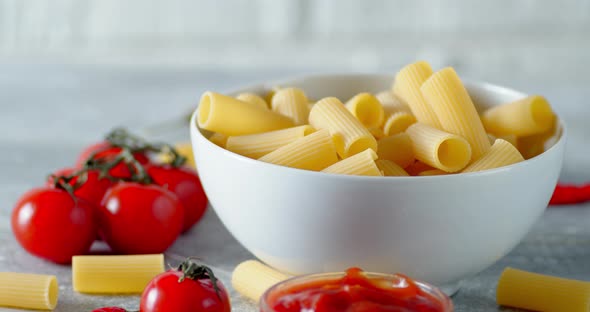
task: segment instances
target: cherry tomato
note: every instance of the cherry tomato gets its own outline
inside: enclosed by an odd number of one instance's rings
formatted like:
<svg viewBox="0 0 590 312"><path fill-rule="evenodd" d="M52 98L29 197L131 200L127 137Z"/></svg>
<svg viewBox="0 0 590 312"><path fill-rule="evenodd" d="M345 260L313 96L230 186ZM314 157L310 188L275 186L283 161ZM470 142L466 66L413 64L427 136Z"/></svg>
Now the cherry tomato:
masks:
<svg viewBox="0 0 590 312"><path fill-rule="evenodd" d="M155 185L145 185L132 182L120 182L108 190L103 199L99 211L100 227L104 239L115 252L126 254L137 254L160 253L164 251L175 241L182 229L183 219L183 206L174 193Z"/></svg>
<svg viewBox="0 0 590 312"><path fill-rule="evenodd" d="M12 214L11 223L13 232L17 240L28 252L45 259L58 263L70 263L72 256L86 254L95 238L97 231L92 205L81 199L75 199L63 189L44 187L34 189L23 195L16 204Z"/></svg>
<svg viewBox="0 0 590 312"><path fill-rule="evenodd" d="M197 222L202 218L206 210L208 201L197 173L192 169L185 167L177 168L168 166L149 166L147 169L148 175L153 179L154 183L168 189L176 195L181 202L184 208L184 217L183 232L187 231Z"/></svg>
<svg viewBox="0 0 590 312"><path fill-rule="evenodd" d="M216 280L218 291L215 289L212 279L205 277L195 277L193 278L186 276L183 279L184 273L178 270L170 270L155 277L146 287L141 297L140 306L140 311L145 312L192 312L196 311L209 312L230 312L230 303L229 296L226 289L220 281Z"/></svg>
<svg viewBox="0 0 590 312"><path fill-rule="evenodd" d="M104 308L99 308L92 311L93 312L128 312L126 309L118 307L102 307Z"/></svg>
<svg viewBox="0 0 590 312"><path fill-rule="evenodd" d="M91 157L93 154L95 159L113 158L121 152L121 148L112 146L108 141L101 141L84 149L78 158L76 165L78 167L82 167L90 156ZM110 170L109 173L114 177L123 178L127 178L131 176L128 168L124 163L120 163ZM134 158L141 164L148 164L150 161L148 156L144 153L140 152L135 152L137 153L133 153Z"/></svg>
<svg viewBox="0 0 590 312"><path fill-rule="evenodd" d="M87 173L87 178L84 184L83 184L73 192L77 197L83 199L97 207L101 206L100 205L106 191L115 183L107 178L99 178L100 174L98 170L89 170ZM53 173L56 176L64 176L72 174L77 169L73 168L64 168ZM50 178L48 181L48 186L54 186L54 181ZM79 180L75 178L69 182L73 186Z"/></svg>

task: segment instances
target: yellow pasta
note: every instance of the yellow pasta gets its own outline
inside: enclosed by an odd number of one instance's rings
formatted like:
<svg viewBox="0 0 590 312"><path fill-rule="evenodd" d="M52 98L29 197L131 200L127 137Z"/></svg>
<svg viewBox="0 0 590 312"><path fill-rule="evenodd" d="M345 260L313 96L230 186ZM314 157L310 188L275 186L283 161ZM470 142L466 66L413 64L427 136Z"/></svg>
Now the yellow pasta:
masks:
<svg viewBox="0 0 590 312"><path fill-rule="evenodd" d="M460 79L453 68L448 67L435 73L422 85L421 90L426 100L434 110L440 121L443 130L463 137L468 141L471 146L472 154L472 160L478 159L482 155L490 148L490 143L481 121L474 105L468 93Z"/></svg>
<svg viewBox="0 0 590 312"><path fill-rule="evenodd" d="M387 90L378 93L374 96L377 98L384 108L384 110L390 109L394 109L397 111L402 111L411 112L411 111L407 105L408 104L403 103L398 97L393 94L391 90Z"/></svg>
<svg viewBox="0 0 590 312"><path fill-rule="evenodd" d="M567 279L533 273L511 268L506 268L501 275L496 290L496 299L498 304L504 306L509 306L528 310L550 312L587 312L590 306L590 282Z"/></svg>
<svg viewBox="0 0 590 312"><path fill-rule="evenodd" d="M295 88L285 88L277 91L272 98L272 110L286 116L290 117L296 125L308 124L308 116L310 111L308 105L308 100L305 94L301 89Z"/></svg>
<svg viewBox="0 0 590 312"><path fill-rule="evenodd" d="M379 159L383 159L392 161L403 168L407 167L414 163L415 159L413 151L412 142L408 134L406 133L402 133L383 138L378 141L378 145L377 154Z"/></svg>
<svg viewBox="0 0 590 312"><path fill-rule="evenodd" d="M495 143L492 146L483 156L466 167L462 172L466 173L479 171L496 168L510 165L525 160L515 146L508 142L502 139L496 139Z"/></svg>
<svg viewBox="0 0 590 312"><path fill-rule="evenodd" d="M194 168L196 168L194 159L194 155L192 151L192 144L189 142L179 143L174 145L174 147L178 153L180 155L186 158L186 162L185 165ZM158 161L165 163L170 163L172 160L172 155L167 152L158 155Z"/></svg>
<svg viewBox="0 0 590 312"><path fill-rule="evenodd" d="M365 127L370 128L379 127L383 123L384 117L384 111L382 105L376 97L369 93L360 93L353 97L348 101L346 102L345 106Z"/></svg>
<svg viewBox="0 0 590 312"><path fill-rule="evenodd" d="M200 128L230 136L235 135L243 135L275 130L294 126L293 121L289 118L268 110L262 109L249 103L238 100L234 98L209 91L204 93L200 100L200 104L198 108L198 124Z"/></svg>
<svg viewBox="0 0 590 312"><path fill-rule="evenodd" d="M264 98L267 103L267 104L270 108L272 104L272 99L277 91L282 87L278 86L274 86L265 94Z"/></svg>
<svg viewBox="0 0 590 312"><path fill-rule="evenodd" d="M384 176L409 176L409 174L401 167L395 163L391 161L383 159L376 159L375 163Z"/></svg>
<svg viewBox="0 0 590 312"><path fill-rule="evenodd" d="M249 260L239 264L234 270L232 274L232 278L231 282L234 289L242 295L257 302L259 301L264 292L274 285L291 277L290 276L274 270L267 266L255 260Z"/></svg>
<svg viewBox="0 0 590 312"><path fill-rule="evenodd" d="M225 148L228 138L229 137L220 133L213 133L209 138L210 141L215 144L223 148Z"/></svg>
<svg viewBox="0 0 590 312"><path fill-rule="evenodd" d="M433 170L428 170L422 171L418 173L418 176L429 176L444 175L448 174L448 173L439 169L431 169Z"/></svg>
<svg viewBox="0 0 590 312"><path fill-rule="evenodd" d="M428 125L440 129L441 125L433 109L424 98L419 87L434 73L428 63L423 61L418 61L418 62L408 65L401 69L396 75L393 90L394 95L398 97L408 105L417 121Z"/></svg>
<svg viewBox="0 0 590 312"><path fill-rule="evenodd" d="M258 95L253 93L242 93L237 96L236 95L236 99L246 102L250 103L264 109L269 109L268 105L264 99Z"/></svg>
<svg viewBox="0 0 590 312"><path fill-rule="evenodd" d="M25 309L46 310L52 310L57 306L59 288L56 277L51 275L30 274L22 273L0 272L0 306Z"/></svg>
<svg viewBox="0 0 590 312"><path fill-rule="evenodd" d="M307 135L312 133L314 130L311 126L306 125L256 134L240 136L233 136L228 138L226 145L226 149L238 154L255 159L259 158L279 148Z"/></svg>
<svg viewBox="0 0 590 312"><path fill-rule="evenodd" d="M150 280L164 271L164 257L161 253L156 255L139 255L117 256L74 256L72 259L72 277L73 287L75 291L85 293L101 293L105 294L109 293L113 294L126 293L141 293Z"/></svg>
<svg viewBox="0 0 590 312"><path fill-rule="evenodd" d="M258 160L270 163L290 167L309 170L319 171L337 162L338 160L333 140L328 130L319 130L313 133L281 147L262 157Z"/></svg>
<svg viewBox="0 0 590 312"><path fill-rule="evenodd" d="M366 149L365 151L356 154L340 161L322 170L322 172L339 174L350 175L378 176L382 176L381 172L375 163L375 159L377 159L377 154L371 149Z"/></svg>
<svg viewBox="0 0 590 312"><path fill-rule="evenodd" d="M415 176L419 175L420 172L431 170L438 170L422 162L418 161L417 161L407 167L404 168L408 174L412 175L410 176Z"/></svg>
<svg viewBox="0 0 590 312"><path fill-rule="evenodd" d="M309 115L309 121L312 126L317 129L327 129L332 136L338 153L342 158L346 158L370 148L376 151L377 147L377 143L375 139L371 134L345 107L339 100L333 97L329 97L321 100L315 104Z"/></svg>
<svg viewBox="0 0 590 312"><path fill-rule="evenodd" d="M553 123L550 129L543 133L529 136L521 137L517 138L517 142L516 146L522 155L525 159L529 159L538 155L544 152L547 146L551 146L551 140L559 137L557 134L557 119L554 119Z"/></svg>
<svg viewBox="0 0 590 312"><path fill-rule="evenodd" d="M416 122L416 118L411 114L403 111L399 111L389 115L386 120L383 126L383 131L386 136L389 136L400 133L405 131L408 127Z"/></svg>
<svg viewBox="0 0 590 312"><path fill-rule="evenodd" d="M518 139L515 135L510 134L508 135L496 136L490 133L487 134L487 135L491 145L492 144L494 143L496 139L502 139L510 143L516 147L517 147L517 143Z"/></svg>
<svg viewBox="0 0 590 312"><path fill-rule="evenodd" d="M471 158L471 149L469 143L462 137L454 134L442 131L421 123L416 123L408 128L406 132L410 137L412 141L412 145L414 154L417 159L431 166L446 172L455 172L464 168L469 162Z"/></svg>
<svg viewBox="0 0 590 312"><path fill-rule="evenodd" d="M543 133L549 130L552 126L555 115L546 99L538 95L533 95L513 102L493 107L485 111L482 116L482 121L486 130L496 135L505 135L528 136Z"/></svg>
<svg viewBox="0 0 590 312"><path fill-rule="evenodd" d="M374 138L378 140L386 136L382 129L380 128L368 128L368 131L372 134Z"/></svg>

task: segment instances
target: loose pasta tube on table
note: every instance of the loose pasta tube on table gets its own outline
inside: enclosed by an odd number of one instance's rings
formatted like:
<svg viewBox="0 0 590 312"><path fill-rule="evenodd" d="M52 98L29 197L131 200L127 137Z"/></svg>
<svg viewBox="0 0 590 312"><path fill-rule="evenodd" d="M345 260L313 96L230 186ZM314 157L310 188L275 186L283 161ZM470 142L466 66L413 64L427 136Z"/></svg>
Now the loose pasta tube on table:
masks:
<svg viewBox="0 0 590 312"><path fill-rule="evenodd" d="M28 309L45 310L52 310L57 306L59 288L56 277L51 275L30 274L22 273L0 272L0 306Z"/></svg>
<svg viewBox="0 0 590 312"><path fill-rule="evenodd" d="M191 142L185 142L179 143L174 145L174 147L180 156L186 157L186 161L185 165L190 166L188 167L196 168L195 164L194 155L192 150L192 146ZM164 153L159 155L158 156L158 160L164 163L170 163L174 157L169 153Z"/></svg>
<svg viewBox="0 0 590 312"><path fill-rule="evenodd" d="M383 138L377 141L378 145L377 154L380 159L384 159L392 161L403 168L407 167L414 163L415 159L413 151L412 142L410 136L406 133L402 133Z"/></svg>
<svg viewBox="0 0 590 312"><path fill-rule="evenodd" d="M339 174L350 175L378 176L382 176L381 172L375 163L375 159L377 159L377 154L371 149L366 149L365 151L356 154L340 161L322 170L322 172Z"/></svg>
<svg viewBox="0 0 590 312"><path fill-rule="evenodd" d="M536 311L555 312L587 312L590 305L590 283L588 282L561 278L533 273L511 268L506 268L501 275L496 290L496 298L498 305L507 306Z"/></svg>
<svg viewBox="0 0 590 312"><path fill-rule="evenodd" d="M411 125L417 121L415 117L411 114L407 112L403 111L399 111L388 115L383 126L383 131L386 136L389 136L403 132Z"/></svg>
<svg viewBox="0 0 590 312"><path fill-rule="evenodd" d="M343 159L370 148L376 151L377 147L377 141L368 130L364 127L360 121L355 118L337 98L332 97L328 97L317 102L312 109L309 116L309 121L312 126L317 129L327 129L332 136L338 153Z"/></svg>
<svg viewBox="0 0 590 312"><path fill-rule="evenodd" d="M465 173L479 171L507 166L524 160L523 157L515 146L508 142L502 139L496 139L496 140L489 150L481 157L477 160L473 162L465 168L461 171Z"/></svg>
<svg viewBox="0 0 590 312"><path fill-rule="evenodd" d="M164 257L161 253L156 255L136 255L114 256L74 256L72 259L72 276L73 287L75 291L83 293L101 293L106 294L141 293L147 284L157 275L164 271Z"/></svg>
<svg viewBox="0 0 590 312"><path fill-rule="evenodd" d="M380 170L381 170L384 176L409 176L409 174L401 167L395 163L391 161L383 159L376 159L375 163L379 169Z"/></svg>
<svg viewBox="0 0 590 312"><path fill-rule="evenodd" d="M308 106L308 100L303 90L296 88L285 88L277 91L272 98L272 110L283 115L290 117L296 125L308 124L308 117L310 110Z"/></svg>
<svg viewBox="0 0 590 312"><path fill-rule="evenodd" d="M269 107L265 100L263 98L256 94L252 93L242 93L238 95L237 94L236 99L246 102L250 103L264 109L268 109Z"/></svg>
<svg viewBox="0 0 590 312"><path fill-rule="evenodd" d="M382 105L376 97L369 93L359 93L346 102L345 106L365 127L370 128L379 127L383 123L384 117L384 111Z"/></svg>
<svg viewBox="0 0 590 312"><path fill-rule="evenodd" d="M551 109L551 107L544 97L537 95L533 95L513 102L493 107L485 111L482 116L482 120L486 130L497 136L513 134L519 137L543 133L549 130L552 126L555 115Z"/></svg>
<svg viewBox="0 0 590 312"><path fill-rule="evenodd" d="M464 168L469 162L471 158L471 149L469 144L463 137L450 133L442 131L421 123L416 123L408 128L406 132L410 137L412 141L412 145L414 154L417 159L433 167L448 172L456 172Z"/></svg>
<svg viewBox="0 0 590 312"><path fill-rule="evenodd" d="M289 167L310 170L319 171L337 162L338 160L333 140L328 130L319 130L309 135L305 136L279 148L258 159L261 161Z"/></svg>
<svg viewBox="0 0 590 312"><path fill-rule="evenodd" d="M239 264L234 270L232 274L232 278L231 282L234 289L242 295L257 302L259 301L264 292L274 285L291 277L291 276L285 274L277 271L255 260L249 260Z"/></svg>
<svg viewBox="0 0 590 312"><path fill-rule="evenodd" d="M431 66L426 61L418 61L418 62L408 65L403 68L397 73L393 87L393 93L407 104L411 110L417 121L431 126L437 128L441 129L441 124L435 112L430 105L425 99L420 89L421 86L433 73Z"/></svg>
<svg viewBox="0 0 590 312"><path fill-rule="evenodd" d="M258 107L255 105L227 96L217 93L208 91L204 93L200 100L200 104L198 108L198 126L203 129L223 134L228 136L258 133L286 128L294 126L293 121L289 118L280 114Z"/></svg>
<svg viewBox="0 0 590 312"><path fill-rule="evenodd" d="M424 97L436 114L442 126L442 130L461 136L467 140L471 146L472 154L472 160L479 159L490 147L490 143L480 118L474 105L468 93L460 79L452 67L447 67L435 73L423 83L421 90Z"/></svg>
<svg viewBox="0 0 590 312"><path fill-rule="evenodd" d="M226 149L238 154L248 157L257 159L279 148L307 135L311 134L314 130L311 126L307 125L289 128L256 134L229 137L226 144Z"/></svg>

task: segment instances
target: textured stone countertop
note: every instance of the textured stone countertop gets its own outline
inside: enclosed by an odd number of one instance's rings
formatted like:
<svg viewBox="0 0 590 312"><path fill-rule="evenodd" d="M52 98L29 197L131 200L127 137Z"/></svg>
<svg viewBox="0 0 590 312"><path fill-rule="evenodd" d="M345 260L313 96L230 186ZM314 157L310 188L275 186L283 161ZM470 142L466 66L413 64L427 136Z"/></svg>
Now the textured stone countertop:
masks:
<svg viewBox="0 0 590 312"><path fill-rule="evenodd" d="M58 266L30 256L15 241L10 230L9 217L12 207L21 193L34 186L42 184L45 176L52 170L72 164L81 147L96 140L112 127L124 124L137 131L161 121L174 119L194 106L201 92L206 89L223 90L233 86L288 75L280 72L262 73L234 73L180 69L165 69L125 67L101 68L87 66L29 65L0 65L0 206L0 271L38 272L58 275L60 286L60 300L56 311L67 312L89 311L100 306L119 305L128 308L138 308L138 296L90 296L72 292L70 267ZM457 312L498 311L512 311L495 305L495 286L501 270L507 266L572 278L590 280L590 203L574 206L549 208L524 240L511 253L483 272L464 281L462 288L453 298ZM526 82L508 81L504 85L512 85L525 91L545 94L569 126L568 149L561 180L576 182L590 179L590 162L587 158L590 153L590 126L587 122L590 112L584 101L590 97L590 91L582 86L530 84ZM225 284L229 286L230 273L236 264L252 257L223 227L211 208L204 220L189 233L180 237L167 253L167 261L174 262L182 256L198 255L212 265ZM255 306L232 291L233 311L256 311ZM188 139L188 132L170 136L180 139ZM13 309L0 308L0 311L18 311Z"/></svg>

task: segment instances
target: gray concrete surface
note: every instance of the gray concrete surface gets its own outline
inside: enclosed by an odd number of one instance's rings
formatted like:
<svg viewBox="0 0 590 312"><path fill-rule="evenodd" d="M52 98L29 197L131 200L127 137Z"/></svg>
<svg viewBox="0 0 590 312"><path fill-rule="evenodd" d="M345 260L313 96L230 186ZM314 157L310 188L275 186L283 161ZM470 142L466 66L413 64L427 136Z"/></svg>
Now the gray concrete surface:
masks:
<svg viewBox="0 0 590 312"><path fill-rule="evenodd" d="M243 72L203 71L186 68L102 68L87 66L0 64L0 271L34 272L57 275L60 283L60 300L56 311L67 312L89 311L100 306L117 305L132 309L138 307L138 296L89 296L73 292L71 285L71 269L66 266L58 266L38 259L25 252L15 241L9 228L9 215L18 197L29 188L42 184L45 176L53 170L71 164L82 147L96 140L113 126L126 125L134 129L142 129L159 121L172 119L193 107L201 92L206 89L223 90L238 85L275 77L286 76L294 72ZM495 288L498 276L504 267L511 266L532 271L579 279L590 280L590 203L576 206L549 208L522 243L492 267L464 281L463 286L453 299L457 312L514 311L495 305ZM568 84L535 85L507 78L503 83L530 92L545 94L569 126L570 136L562 180L578 182L590 179L590 143L586 137L590 135L590 126L586 121L590 113L585 101L590 95L590 91L582 85ZM189 233L179 238L167 253L167 261L172 263L185 256L200 256L212 265L225 284L229 286L230 273L236 264L252 256L233 239L210 208L205 219ZM233 311L256 311L256 306L232 292ZM188 134L182 132L164 134L162 137L178 140L188 139ZM1 307L0 311L18 311ZM477 77L477 73L469 73L471 77Z"/></svg>

